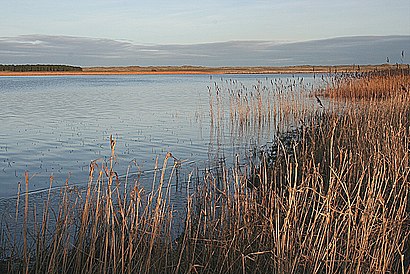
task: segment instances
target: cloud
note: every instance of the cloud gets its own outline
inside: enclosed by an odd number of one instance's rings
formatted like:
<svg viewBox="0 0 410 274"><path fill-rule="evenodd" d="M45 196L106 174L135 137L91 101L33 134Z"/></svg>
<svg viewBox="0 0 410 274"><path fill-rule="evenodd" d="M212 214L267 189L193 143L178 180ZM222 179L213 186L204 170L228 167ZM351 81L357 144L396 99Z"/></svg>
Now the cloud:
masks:
<svg viewBox="0 0 410 274"><path fill-rule="evenodd" d="M0 37L0 63L9 64L43 63L52 64L67 64L85 66L171 65L235 66L277 66L309 64L314 65L357 64L379 64L385 62L387 56L393 62L408 62L408 60L401 60L401 52L410 53L410 36L369 36L347 37L297 42L257 41L236 41L182 45L146 45L134 43L130 41L82 37L37 35L24 35L15 37Z"/></svg>

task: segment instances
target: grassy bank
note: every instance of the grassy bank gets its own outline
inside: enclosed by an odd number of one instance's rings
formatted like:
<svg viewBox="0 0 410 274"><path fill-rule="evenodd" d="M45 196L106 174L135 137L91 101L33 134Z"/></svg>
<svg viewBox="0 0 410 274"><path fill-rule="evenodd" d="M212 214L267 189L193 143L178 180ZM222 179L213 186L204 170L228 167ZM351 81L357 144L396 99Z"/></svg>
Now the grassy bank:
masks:
<svg viewBox="0 0 410 274"><path fill-rule="evenodd" d="M385 64L380 65L348 65L326 66L317 66L305 65L295 66L273 67L215 67L193 66L138 66L116 67L86 67L80 68L82 71L30 71L26 72L6 71L0 71L0 76L27 76L62 75L126 75L139 74L143 75L170 74L240 74L287 74L316 73L320 74L327 73L342 73L357 72L361 73L365 72L384 71L403 69L408 69L408 65L399 64L395 65Z"/></svg>
<svg viewBox="0 0 410 274"><path fill-rule="evenodd" d="M2 270L10 272L53 273L367 273L407 273L409 268L409 249L410 223L409 219L410 139L410 77L407 71L393 74L346 75L341 78L330 78L327 86L316 93L318 100L328 100L324 107L317 111L306 112L296 132L291 135L278 135L274 144L259 152L257 161L248 165L227 167L222 165L219 169L206 171L194 181L189 178L186 210L182 220L177 220L169 195L171 182L180 162L169 153L157 168L152 180L153 190L148 192L140 184L138 178L118 179L113 163L115 156L115 140L111 140L112 153L109 162L91 162L88 187L82 191L68 185L53 197L52 191L41 205L30 206L29 196L22 191L16 202L16 212L11 214L14 223L21 223L22 233L14 231L11 224L2 226L1 242ZM233 119L242 119L244 124L266 118L263 102L256 95L252 112L246 109L250 100L234 101L230 106ZM182 222L183 230L177 235L173 234L175 222ZM296 110L282 106L277 111L287 110L291 116ZM211 117L217 117L217 110L211 103ZM27 175L26 184L30 183Z"/></svg>

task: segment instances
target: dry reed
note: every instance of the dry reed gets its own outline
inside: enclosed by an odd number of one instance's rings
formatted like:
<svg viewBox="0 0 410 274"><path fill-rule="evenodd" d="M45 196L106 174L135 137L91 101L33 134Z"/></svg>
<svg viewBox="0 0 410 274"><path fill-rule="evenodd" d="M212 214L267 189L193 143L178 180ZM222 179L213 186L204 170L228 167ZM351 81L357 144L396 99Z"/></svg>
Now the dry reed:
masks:
<svg viewBox="0 0 410 274"><path fill-rule="evenodd" d="M286 96L281 93L282 83L278 83L278 92L274 87L267 91L260 85L255 86L251 95L236 83L230 97L229 120L246 131L246 125L255 128L271 119L286 127L287 121L299 121L296 135L278 134L274 145L261 152L259 161L249 166L221 166L218 172L206 171L194 192L188 194L183 232L176 238L172 236L175 212L169 198L169 188L174 171L178 164L176 160L168 177L165 172L172 154L167 154L158 175L154 174L152 190L148 194L136 179L131 187L127 178L122 182L114 172L115 140L110 139L112 154L108 163L95 161L91 163L89 181L85 191L79 191L67 185L60 190L58 207L51 206L50 192L43 206L42 222L32 227L28 223L28 195L25 196L23 246L21 250L7 229L2 234L2 248L9 251L6 270L11 273L250 273L409 273L409 248L410 224L409 220L410 136L410 93L397 90L402 85L408 90L408 75L398 75L339 80L337 86L326 89L326 96L333 98L352 98L355 103L336 110L331 108L307 110L292 99L288 105L275 105L275 100L283 102ZM212 98L211 114L215 126L219 119L224 119L222 100L218 98L222 89L218 89L218 94ZM37 234L28 231L38 226ZM189 176L188 191L191 184Z"/></svg>

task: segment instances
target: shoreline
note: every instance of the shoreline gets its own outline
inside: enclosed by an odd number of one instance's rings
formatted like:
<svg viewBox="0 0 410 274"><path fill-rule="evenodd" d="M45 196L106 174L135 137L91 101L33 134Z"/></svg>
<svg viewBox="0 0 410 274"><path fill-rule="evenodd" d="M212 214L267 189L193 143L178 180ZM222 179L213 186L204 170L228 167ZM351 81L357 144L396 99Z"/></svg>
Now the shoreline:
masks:
<svg viewBox="0 0 410 274"><path fill-rule="evenodd" d="M380 71L401 68L407 68L408 64L395 65L385 64L380 65L347 65L325 66L313 66L309 65L301 66L271 67L213 67L179 66L152 66L142 67L138 66L120 67L84 67L82 71L36 71L22 72L0 71L0 76L71 76L69 75L77 76L82 75L86 76L99 75L210 75L233 74L304 74L345 72L343 73L359 72Z"/></svg>

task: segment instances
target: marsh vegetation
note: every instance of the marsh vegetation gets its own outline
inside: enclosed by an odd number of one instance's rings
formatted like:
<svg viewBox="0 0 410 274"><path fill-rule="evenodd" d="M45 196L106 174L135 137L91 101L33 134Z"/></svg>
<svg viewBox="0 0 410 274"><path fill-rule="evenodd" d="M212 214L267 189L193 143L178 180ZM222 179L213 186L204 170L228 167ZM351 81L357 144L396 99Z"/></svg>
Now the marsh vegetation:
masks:
<svg viewBox="0 0 410 274"><path fill-rule="evenodd" d="M88 186L83 189L70 186L70 182L58 191L52 191L53 180L50 178L50 191L42 204L31 204L23 186L16 200L15 212L11 212L14 221L2 226L0 248L2 270L14 273L288 273L408 273L410 224L409 220L410 126L410 74L406 69L392 73L336 74L324 79L327 84L318 89L306 90L310 97L306 98L293 87L301 83L301 78L290 84L279 82L260 82L250 89L234 81L223 86L216 84L209 86L209 116L216 139L220 138L218 129L228 123L233 136L246 136L262 127L274 127L273 142L253 149L246 164L239 159L231 167L221 162L216 168L194 171L186 179L186 206L182 215L176 215L170 196L171 181L175 180L181 162L169 152L163 160L158 160L154 170L151 189L146 189L139 181L138 177L127 176L119 178L115 170L115 138L110 140L112 154L107 161L93 161L90 166ZM30 184L27 174L25 184Z"/></svg>

